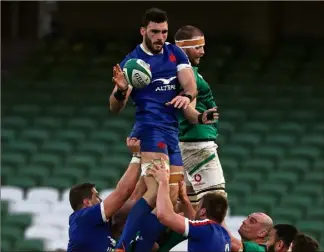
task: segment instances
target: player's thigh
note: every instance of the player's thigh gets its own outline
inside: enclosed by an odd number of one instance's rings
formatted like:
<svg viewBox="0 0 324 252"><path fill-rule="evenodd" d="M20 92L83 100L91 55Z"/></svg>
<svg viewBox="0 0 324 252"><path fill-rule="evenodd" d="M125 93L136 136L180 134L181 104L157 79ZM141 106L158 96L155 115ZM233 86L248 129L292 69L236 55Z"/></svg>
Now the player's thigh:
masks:
<svg viewBox="0 0 324 252"><path fill-rule="evenodd" d="M208 193L219 193L225 196L226 196L225 189L225 180L222 172L220 167L217 165L217 161L216 160L212 160L207 164L203 166L198 170L191 174L189 179L191 182L194 191L196 195L196 200L201 200L202 196Z"/></svg>

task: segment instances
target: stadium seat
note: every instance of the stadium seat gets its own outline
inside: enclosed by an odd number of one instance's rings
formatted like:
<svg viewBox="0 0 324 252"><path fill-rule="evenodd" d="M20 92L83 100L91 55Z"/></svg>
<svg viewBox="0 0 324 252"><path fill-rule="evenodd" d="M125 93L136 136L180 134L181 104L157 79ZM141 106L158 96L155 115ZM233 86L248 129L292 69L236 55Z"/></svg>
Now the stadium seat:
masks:
<svg viewBox="0 0 324 252"><path fill-rule="evenodd" d="M30 214L10 214L6 216L2 220L3 224L1 225L5 225L19 227L20 229L24 229L32 223L32 218Z"/></svg>
<svg viewBox="0 0 324 252"><path fill-rule="evenodd" d="M310 162L302 158L287 158L285 159L281 159L277 166L279 171L280 170L282 172L288 171L292 171L298 174L306 174L310 169Z"/></svg>
<svg viewBox="0 0 324 252"><path fill-rule="evenodd" d="M232 110L228 109L223 111L222 112L222 120L227 121L233 121L241 122L245 120L246 116L245 112L243 110L239 110L233 109Z"/></svg>
<svg viewBox="0 0 324 252"><path fill-rule="evenodd" d="M12 152L18 151L19 152L26 153L30 155L36 152L37 152L38 149L36 144L32 142L22 140L17 140L13 142L10 142L6 147L6 149L11 151Z"/></svg>
<svg viewBox="0 0 324 252"><path fill-rule="evenodd" d="M32 203L32 201L36 202L43 201L50 203L56 203L59 199L59 193L56 189L47 187L40 187L36 188L32 188L27 191L26 196L26 200L31 201Z"/></svg>
<svg viewBox="0 0 324 252"><path fill-rule="evenodd" d="M56 140L65 141L69 141L74 143L82 141L84 141L86 137L86 135L83 131L74 129L70 129L66 130L59 130L55 133L54 137Z"/></svg>
<svg viewBox="0 0 324 252"><path fill-rule="evenodd" d="M6 251L11 251L12 249L12 245L10 241L11 240L6 240L2 238L1 241L1 251L5 252Z"/></svg>
<svg viewBox="0 0 324 252"><path fill-rule="evenodd" d="M67 166L71 166L75 165L82 166L86 168L91 168L96 166L96 159L94 156L87 154L76 154L68 156L66 160L66 164Z"/></svg>
<svg viewBox="0 0 324 252"><path fill-rule="evenodd" d="M109 130L103 130L101 131L97 131L90 133L89 138L93 141L103 141L108 144L116 144L121 142L124 143L126 138L125 136L125 139L123 138L119 135L114 132L112 132Z"/></svg>
<svg viewBox="0 0 324 252"><path fill-rule="evenodd" d="M309 208L308 207L312 205L313 199L306 196L296 195L292 195L289 197L284 197L281 199L281 203L280 206L286 206L288 209L288 207L301 209L301 210L305 211Z"/></svg>
<svg viewBox="0 0 324 252"><path fill-rule="evenodd" d="M50 133L45 129L41 129L41 128L39 129L25 129L21 131L21 138L23 139L30 140L36 142L43 142L49 139L50 137Z"/></svg>
<svg viewBox="0 0 324 252"><path fill-rule="evenodd" d="M60 155L65 155L71 153L73 150L73 145L67 141L63 141L55 140L53 141L47 141L41 146L41 150L45 152L56 153Z"/></svg>
<svg viewBox="0 0 324 252"><path fill-rule="evenodd" d="M33 220L33 225L36 226L53 226L54 228L58 228L63 230L68 228L69 219L69 215L73 212L71 212L72 210L68 202L67 205L70 208L65 210L67 211L61 212L62 211L58 212L53 211L50 213L51 217L52 218L48 218L48 214L40 215L34 217Z"/></svg>
<svg viewBox="0 0 324 252"><path fill-rule="evenodd" d="M307 173L305 177L304 176L305 182L305 183L310 184L319 185L323 185L324 183L324 175L323 171L319 170L317 170ZM322 166L322 170L323 168L324 166Z"/></svg>
<svg viewBox="0 0 324 252"><path fill-rule="evenodd" d="M320 147L320 148L324 146L324 136L321 134L308 134L301 137L300 143L304 145L312 145Z"/></svg>
<svg viewBox="0 0 324 252"><path fill-rule="evenodd" d="M78 129L86 131L91 131L96 129L98 125L98 123L94 120L92 120L88 118L72 118L74 119L70 119L67 123L67 126L70 128L74 129Z"/></svg>
<svg viewBox="0 0 324 252"><path fill-rule="evenodd" d="M227 145L220 147L219 148L219 154L221 159L224 156L230 157L236 159L242 159L249 158L250 154L250 151L246 148L242 146L238 145L233 145L227 144Z"/></svg>
<svg viewBox="0 0 324 252"><path fill-rule="evenodd" d="M52 206L51 208L51 212L54 214L60 215L62 216L66 216L72 214L73 211L69 203L63 201L63 202L58 203Z"/></svg>
<svg viewBox="0 0 324 252"><path fill-rule="evenodd" d="M16 176L17 177L9 177L7 180L7 184L13 186L20 187L24 189L28 189L28 188L37 186L38 184L37 180L36 179L31 177L21 176L20 177Z"/></svg>
<svg viewBox="0 0 324 252"><path fill-rule="evenodd" d="M253 171L248 171L248 170L244 173L237 173L234 178L235 181L245 182L246 184L250 184L256 187L259 182L262 178L262 174L261 172Z"/></svg>
<svg viewBox="0 0 324 252"><path fill-rule="evenodd" d="M291 148L288 154L290 157L297 157L306 158L311 161L315 161L321 154L321 150L319 147L303 145L302 146L298 146Z"/></svg>
<svg viewBox="0 0 324 252"><path fill-rule="evenodd" d="M119 173L105 169L91 169L89 175L89 177L90 181L100 179L107 181L113 188L116 186L120 178Z"/></svg>
<svg viewBox="0 0 324 252"><path fill-rule="evenodd" d="M321 232L322 234L324 230L323 226L319 225L318 221L314 221L300 220L302 221L298 221L297 224L298 227L301 232L303 232L312 236L317 240L319 240L321 237Z"/></svg>
<svg viewBox="0 0 324 252"><path fill-rule="evenodd" d="M251 122L247 122L243 124L241 130L244 132L258 133L265 134L269 132L271 128L271 126L270 125L263 122L253 121Z"/></svg>
<svg viewBox="0 0 324 252"><path fill-rule="evenodd" d="M243 172L246 171L251 171L261 172L265 174L267 174L273 171L274 167L274 163L271 161L267 159L263 158L255 158L251 159L248 159L243 162L241 168Z"/></svg>
<svg viewBox="0 0 324 252"><path fill-rule="evenodd" d="M255 133L237 133L231 135L231 141L230 141L232 145L238 145L250 147L253 147L258 144L261 140L261 138L259 134Z"/></svg>
<svg viewBox="0 0 324 252"><path fill-rule="evenodd" d="M271 215L274 219L275 220L280 219L284 219L289 221L290 222L294 223L299 220L303 218L304 214L301 209L296 208L278 207L274 206L272 212L271 210Z"/></svg>
<svg viewBox="0 0 324 252"><path fill-rule="evenodd" d="M232 181L231 183L226 185L226 190L230 196L232 193L233 195L237 195L241 197L244 197L248 195L252 192L253 188L251 185L247 184L244 182L236 181Z"/></svg>
<svg viewBox="0 0 324 252"><path fill-rule="evenodd" d="M301 123L293 122L280 122L276 128L275 129L276 132L285 133L293 133L297 135L303 134L304 133L306 129L305 125L299 124Z"/></svg>
<svg viewBox="0 0 324 252"><path fill-rule="evenodd" d="M27 104L17 104L19 105L14 105L11 110L12 113L16 115L23 115L34 116L38 115L41 111L42 109L41 107L37 105Z"/></svg>
<svg viewBox="0 0 324 252"><path fill-rule="evenodd" d="M280 171L280 172L268 174L268 181L272 181L275 185L277 183L280 184L288 185L292 186L297 185L298 181L298 174L292 171Z"/></svg>
<svg viewBox="0 0 324 252"><path fill-rule="evenodd" d="M8 201L1 199L1 216L2 218L6 216L8 213L9 205L9 201Z"/></svg>
<svg viewBox="0 0 324 252"><path fill-rule="evenodd" d="M23 240L16 244L18 245L14 248L19 251L28 251L39 252L43 252L44 250L44 243L42 240L38 239L30 239L26 240Z"/></svg>
<svg viewBox="0 0 324 252"><path fill-rule="evenodd" d="M24 154L17 152L10 152L2 151L1 156L1 165L8 165L17 166L24 165L27 161L27 156Z"/></svg>
<svg viewBox="0 0 324 252"><path fill-rule="evenodd" d="M25 238L30 239L41 239L46 241L47 240L59 240L60 238L60 229L52 226L34 226L32 225L25 230Z"/></svg>
<svg viewBox="0 0 324 252"><path fill-rule="evenodd" d="M55 177L59 177L64 178L70 180L74 184L81 179L84 178L87 170L84 166L80 165L81 166L68 166L62 169L55 169L53 173L54 178Z"/></svg>
<svg viewBox="0 0 324 252"><path fill-rule="evenodd" d="M80 152L88 153L89 154L99 156L106 154L108 154L107 151L109 147L106 143L99 141L88 141L86 142L81 144L77 146L77 150Z"/></svg>
<svg viewBox="0 0 324 252"><path fill-rule="evenodd" d="M269 121L274 122L276 122L282 119L283 115L283 112L280 110L266 109L268 110L260 110L262 111L256 110L252 115L252 116L255 120L269 122Z"/></svg>
<svg viewBox="0 0 324 252"><path fill-rule="evenodd" d="M230 135L234 132L235 132L236 127L235 126L235 125L227 121L221 120L220 119L218 126L219 133L222 134Z"/></svg>
<svg viewBox="0 0 324 252"><path fill-rule="evenodd" d="M307 215L307 219L314 221L323 220L324 218L324 212L322 208L310 208Z"/></svg>
<svg viewBox="0 0 324 252"><path fill-rule="evenodd" d="M257 212L269 212L272 208L277 203L277 199L275 196L271 195L251 195L251 196L246 198L245 203L246 204L252 207L253 206L255 206L255 208L258 208Z"/></svg>
<svg viewBox="0 0 324 252"><path fill-rule="evenodd" d="M15 201L19 201L23 200L24 194L23 190L21 188L13 186L1 186L1 200Z"/></svg>
<svg viewBox="0 0 324 252"><path fill-rule="evenodd" d="M285 156L285 148L279 145L269 144L268 146L267 144L265 145L258 146L254 149L253 153L256 158L267 158L275 160L277 160Z"/></svg>
<svg viewBox="0 0 324 252"><path fill-rule="evenodd" d="M31 158L31 164L46 165L54 166L58 166L61 165L62 161L62 157L61 157L49 152L45 152L43 153L41 152L36 155L33 155Z"/></svg>
<svg viewBox="0 0 324 252"><path fill-rule="evenodd" d="M55 188L59 190L63 190L70 187L74 185L75 182L69 179L70 178L60 177L54 177L54 176L43 180L42 186L46 186Z"/></svg>
<svg viewBox="0 0 324 252"><path fill-rule="evenodd" d="M36 117L34 120L34 126L37 127L47 129L55 129L59 128L63 126L62 120L58 118L49 116L45 116L47 117Z"/></svg>
<svg viewBox="0 0 324 252"><path fill-rule="evenodd" d="M322 195L323 190L324 192L324 184L316 184L311 183L307 184L301 184L296 186L295 194L296 192L296 194L310 197L315 198L320 198Z"/></svg>
<svg viewBox="0 0 324 252"><path fill-rule="evenodd" d="M50 206L48 203L44 202L36 202L22 201L12 203L10 206L10 211L13 213L26 213L38 215L38 214L47 213L50 211Z"/></svg>
<svg viewBox="0 0 324 252"><path fill-rule="evenodd" d="M3 129L2 127L1 132L1 141L3 145L5 142L9 142L15 139L16 135L16 131L13 129Z"/></svg>
<svg viewBox="0 0 324 252"><path fill-rule="evenodd" d="M265 141L267 144L271 144L280 145L284 147L289 147L294 145L296 141L296 139L295 135L287 133L272 133L274 134L267 135L265 139Z"/></svg>
<svg viewBox="0 0 324 252"><path fill-rule="evenodd" d="M28 166L20 167L20 169L18 169L17 176L23 177L27 176L25 177L31 178L36 181L37 184L41 184L39 183L45 178L50 176L50 170L47 166L41 165L30 165Z"/></svg>
<svg viewBox="0 0 324 252"><path fill-rule="evenodd" d="M267 182L263 182L263 183L259 185L258 192L259 193L265 195L272 195L278 198L279 199L283 196L287 196L288 190L288 185L286 184L281 183L280 181L268 180Z"/></svg>
<svg viewBox="0 0 324 252"><path fill-rule="evenodd" d="M26 127L28 123L26 119L22 117L18 116L7 116L2 119L1 124L2 128L7 129L22 129Z"/></svg>
<svg viewBox="0 0 324 252"><path fill-rule="evenodd" d="M13 226L1 225L1 240L11 241L10 242L11 244L15 244L15 242L23 237L23 230L20 228L16 226Z"/></svg>

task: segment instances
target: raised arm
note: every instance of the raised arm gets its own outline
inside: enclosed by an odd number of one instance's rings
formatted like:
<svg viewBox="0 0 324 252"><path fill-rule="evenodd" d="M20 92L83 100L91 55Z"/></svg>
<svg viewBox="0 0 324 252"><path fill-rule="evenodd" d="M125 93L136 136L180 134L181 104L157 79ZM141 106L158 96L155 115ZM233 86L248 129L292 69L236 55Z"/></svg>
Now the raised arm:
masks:
<svg viewBox="0 0 324 252"><path fill-rule="evenodd" d="M131 139L127 138L127 144L133 154L133 157L126 171L118 183L115 190L102 202L103 206L102 212L104 212L107 220L119 209L120 209L127 200L131 195L135 188L137 181L140 169L140 157L138 153L140 152L140 141L136 139Z"/></svg>
<svg viewBox="0 0 324 252"><path fill-rule="evenodd" d="M177 233L184 234L186 229L186 221L185 217L175 213L169 194L169 171L165 167L165 161L161 158L161 164L163 165L158 165L154 163L154 168L149 169L149 174L154 176L159 185L158 190L156 208L157 206L157 217L162 224L168 227Z"/></svg>
<svg viewBox="0 0 324 252"><path fill-rule="evenodd" d="M125 106L131 93L132 87L128 85L128 84L125 78L122 70L118 63L117 65L113 67L113 79L112 79L115 86L110 96L110 110L115 113L119 113Z"/></svg>

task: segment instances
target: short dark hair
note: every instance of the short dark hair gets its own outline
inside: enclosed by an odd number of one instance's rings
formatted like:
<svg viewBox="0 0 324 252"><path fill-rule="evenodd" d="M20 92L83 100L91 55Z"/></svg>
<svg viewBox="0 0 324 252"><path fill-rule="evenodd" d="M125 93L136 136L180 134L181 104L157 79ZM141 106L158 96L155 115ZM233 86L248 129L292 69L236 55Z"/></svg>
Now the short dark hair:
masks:
<svg viewBox="0 0 324 252"><path fill-rule="evenodd" d="M205 208L206 212L207 218L215 221L219 223L223 222L224 219L226 215L228 207L228 202L226 198L222 195L217 193L208 193L202 197L202 201L201 208Z"/></svg>
<svg viewBox="0 0 324 252"><path fill-rule="evenodd" d="M150 22L160 23L167 22L168 22L168 18L166 12L160 9L156 8L152 8L145 11L142 21L141 26L143 27L147 27Z"/></svg>
<svg viewBox="0 0 324 252"><path fill-rule="evenodd" d="M190 25L186 25L182 27L176 32L174 39L177 40L184 40L191 39L196 36L204 36L203 32L198 28Z"/></svg>
<svg viewBox="0 0 324 252"><path fill-rule="evenodd" d="M277 240L282 240L287 248L289 248L290 245L297 233L298 232L296 227L292 225L288 224L278 224L273 227L276 231Z"/></svg>
<svg viewBox="0 0 324 252"><path fill-rule="evenodd" d="M292 248L292 252L319 252L319 243L313 238L312 237L302 233L298 233L295 237L294 239Z"/></svg>
<svg viewBox="0 0 324 252"><path fill-rule="evenodd" d="M71 206L74 211L78 210L82 207L82 203L84 199L91 199L92 195L92 188L96 187L95 186L95 184L87 183L81 183L83 184L78 184L74 186L70 189L69 198L70 204Z"/></svg>

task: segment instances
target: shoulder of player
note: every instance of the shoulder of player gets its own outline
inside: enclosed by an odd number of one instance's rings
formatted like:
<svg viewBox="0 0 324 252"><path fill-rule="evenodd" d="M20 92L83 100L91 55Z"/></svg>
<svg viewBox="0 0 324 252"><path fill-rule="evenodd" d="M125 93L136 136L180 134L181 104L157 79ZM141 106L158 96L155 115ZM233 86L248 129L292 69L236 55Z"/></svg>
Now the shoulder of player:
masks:
<svg viewBox="0 0 324 252"><path fill-rule="evenodd" d="M218 225L217 223L213 221L208 219L203 219L205 220L189 220L189 223L194 226L204 226L216 224Z"/></svg>

